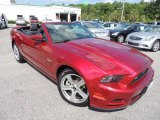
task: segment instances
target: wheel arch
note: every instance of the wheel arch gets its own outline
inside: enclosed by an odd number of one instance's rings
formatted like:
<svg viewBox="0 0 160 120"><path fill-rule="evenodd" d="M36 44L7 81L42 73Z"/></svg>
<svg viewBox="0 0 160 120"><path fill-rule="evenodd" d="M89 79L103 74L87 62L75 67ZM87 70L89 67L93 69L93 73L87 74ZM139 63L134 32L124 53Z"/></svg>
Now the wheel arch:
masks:
<svg viewBox="0 0 160 120"><path fill-rule="evenodd" d="M159 42L160 44L160 39L157 39Z"/></svg>
<svg viewBox="0 0 160 120"><path fill-rule="evenodd" d="M69 68L67 69L72 69L73 70L79 74L78 71L76 71L73 67L66 65L63 65L59 66L56 72L56 76L58 79L58 77L63 70Z"/></svg>
<svg viewBox="0 0 160 120"><path fill-rule="evenodd" d="M86 84L88 90L89 86L87 80L86 82L86 78L83 73L82 71L81 73L81 70L75 67L74 67L67 65L60 65L57 70L56 73L56 75L57 81L60 74L63 70L68 69L66 68L73 70L74 71L83 78Z"/></svg>
<svg viewBox="0 0 160 120"><path fill-rule="evenodd" d="M13 47L13 46L15 42L12 38L12 49Z"/></svg>

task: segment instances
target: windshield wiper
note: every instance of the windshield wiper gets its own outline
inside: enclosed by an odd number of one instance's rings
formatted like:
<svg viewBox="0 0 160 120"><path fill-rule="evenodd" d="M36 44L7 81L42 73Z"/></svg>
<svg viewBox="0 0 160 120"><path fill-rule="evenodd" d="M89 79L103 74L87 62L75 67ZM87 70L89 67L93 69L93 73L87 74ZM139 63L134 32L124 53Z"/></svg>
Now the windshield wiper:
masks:
<svg viewBox="0 0 160 120"><path fill-rule="evenodd" d="M66 40L54 42L57 43L64 43L72 40L69 39L66 39Z"/></svg>

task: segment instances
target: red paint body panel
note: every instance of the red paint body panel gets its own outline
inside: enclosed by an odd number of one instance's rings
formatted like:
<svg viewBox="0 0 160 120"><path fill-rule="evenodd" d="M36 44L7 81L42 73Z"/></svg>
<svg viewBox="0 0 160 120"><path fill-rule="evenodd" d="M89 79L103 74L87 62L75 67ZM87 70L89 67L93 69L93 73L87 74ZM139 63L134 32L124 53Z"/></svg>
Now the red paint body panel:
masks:
<svg viewBox="0 0 160 120"><path fill-rule="evenodd" d="M40 20L30 20L30 23L37 23L38 25L39 21Z"/></svg>
<svg viewBox="0 0 160 120"><path fill-rule="evenodd" d="M152 68L150 67L153 61L150 58L134 49L117 43L94 38L90 39L75 40L64 43L59 43L53 44L45 25L47 23L43 23L42 26L46 35L48 41L46 42L38 43L30 38L30 36L18 31L19 30L13 29L11 32L11 36L18 46L23 56L29 61L36 66L42 71L43 71L56 80L57 78L57 71L60 66L64 65L69 66L78 72L82 76L86 83L89 92L90 98L90 105L93 107L105 109L117 109L126 107L131 104L137 101L143 94L143 90L149 85L153 78L154 72ZM105 77L110 75L124 75L124 78L120 82L114 83L101 83L100 81ZM132 84L131 83L135 78L148 68L147 74L138 81Z"/></svg>

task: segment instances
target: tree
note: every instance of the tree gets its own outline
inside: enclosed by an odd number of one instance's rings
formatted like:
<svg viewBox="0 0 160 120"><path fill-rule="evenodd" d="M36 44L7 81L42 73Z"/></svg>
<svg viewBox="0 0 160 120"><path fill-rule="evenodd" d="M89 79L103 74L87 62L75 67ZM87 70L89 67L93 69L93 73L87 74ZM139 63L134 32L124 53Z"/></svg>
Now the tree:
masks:
<svg viewBox="0 0 160 120"><path fill-rule="evenodd" d="M80 7L82 10L82 20L91 20L96 18L101 20L108 21L120 21L121 12L120 8L122 8L122 3L120 2L116 2L112 3L105 3L87 4L88 5L82 4L78 4L76 5L72 4L69 6ZM160 20L160 0L155 1L150 3L145 3L144 0L140 1L142 2L136 4L130 3L126 3L125 6L124 18L130 22L141 21L146 22L152 20L152 22L155 18Z"/></svg>

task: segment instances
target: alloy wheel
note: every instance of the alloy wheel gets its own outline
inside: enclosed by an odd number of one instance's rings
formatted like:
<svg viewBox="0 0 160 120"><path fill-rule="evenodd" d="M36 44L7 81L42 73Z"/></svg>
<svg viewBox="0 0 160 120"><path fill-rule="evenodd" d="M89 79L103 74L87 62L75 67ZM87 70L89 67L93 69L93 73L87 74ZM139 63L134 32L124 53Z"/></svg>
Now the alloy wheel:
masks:
<svg viewBox="0 0 160 120"><path fill-rule="evenodd" d="M74 103L81 103L85 102L88 98L89 95L88 94L87 88L84 81L79 75L75 74L68 74L64 76L63 77L60 84L61 88L61 91L63 95L69 102Z"/></svg>
<svg viewBox="0 0 160 120"><path fill-rule="evenodd" d="M124 41L124 36L123 35L119 35L117 39L117 40L119 43L123 43Z"/></svg>
<svg viewBox="0 0 160 120"><path fill-rule="evenodd" d="M13 49L14 55L17 61L18 60L19 62L20 58L20 54L18 49L16 45L14 43Z"/></svg>
<svg viewBox="0 0 160 120"><path fill-rule="evenodd" d="M160 46L160 45L159 41L156 41L153 45L153 51L158 51L158 50Z"/></svg>

